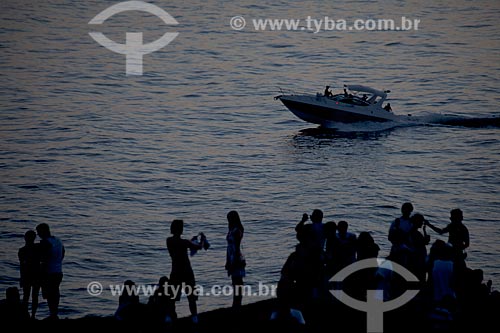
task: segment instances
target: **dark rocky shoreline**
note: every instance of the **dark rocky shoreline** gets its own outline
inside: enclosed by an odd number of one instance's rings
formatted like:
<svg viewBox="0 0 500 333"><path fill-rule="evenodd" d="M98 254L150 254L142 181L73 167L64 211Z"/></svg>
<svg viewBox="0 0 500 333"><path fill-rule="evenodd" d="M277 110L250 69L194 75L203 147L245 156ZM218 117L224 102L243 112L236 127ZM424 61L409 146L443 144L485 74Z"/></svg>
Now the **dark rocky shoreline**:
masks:
<svg viewBox="0 0 500 333"><path fill-rule="evenodd" d="M366 321L366 313L352 309L338 302L333 301L306 306L303 310L304 317L306 321L305 325L298 324L293 318L283 316L277 320L270 320L271 313L279 308L276 298L245 305L238 309L226 308L219 309L199 314L199 321L198 325L193 325L189 317L180 318L170 326L153 322L147 315L141 317L134 321L124 322L117 321L114 317L85 317L77 319L41 320L32 321L24 324L22 331L34 330L43 332L47 331L65 333L75 331L98 332L243 332L253 332L260 333L265 331L282 332L367 332ZM500 306L498 296L483 304L471 304L466 311L458 312L453 321L442 321L430 319L427 310L422 307L422 303L418 301L413 301L398 309L384 313L384 332L450 332L454 331L469 332L489 332L498 331L500 318L497 313Z"/></svg>

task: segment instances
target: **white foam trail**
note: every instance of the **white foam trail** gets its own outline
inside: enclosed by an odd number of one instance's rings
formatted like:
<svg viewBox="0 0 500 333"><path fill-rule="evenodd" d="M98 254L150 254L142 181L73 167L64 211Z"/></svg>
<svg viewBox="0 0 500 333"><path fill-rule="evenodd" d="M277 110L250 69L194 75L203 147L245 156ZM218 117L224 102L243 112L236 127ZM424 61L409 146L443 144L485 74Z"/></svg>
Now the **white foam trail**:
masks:
<svg viewBox="0 0 500 333"><path fill-rule="evenodd" d="M396 128L403 127L434 125L441 125L477 127L489 125L498 127L498 118L494 117L480 118L473 118L448 114L426 114L428 115L416 116L400 116L399 121L379 122L367 122L345 123L333 123L329 126L324 126L329 129L334 129L340 132L373 132L384 131Z"/></svg>
<svg viewBox="0 0 500 333"><path fill-rule="evenodd" d="M376 122L367 122L345 123L335 123L330 126L326 126L326 128L333 129L342 132L374 132L385 131L399 127L420 126L426 124L416 118L411 117L405 117L400 121Z"/></svg>

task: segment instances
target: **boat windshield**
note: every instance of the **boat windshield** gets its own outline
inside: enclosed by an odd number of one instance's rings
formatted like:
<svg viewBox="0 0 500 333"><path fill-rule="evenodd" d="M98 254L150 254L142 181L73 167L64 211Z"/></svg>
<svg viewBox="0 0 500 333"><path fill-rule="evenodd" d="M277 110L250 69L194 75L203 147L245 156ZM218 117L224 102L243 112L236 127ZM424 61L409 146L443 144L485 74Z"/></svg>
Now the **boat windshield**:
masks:
<svg viewBox="0 0 500 333"><path fill-rule="evenodd" d="M366 100L355 95L352 95L347 97L343 94L337 94L332 97L333 100L343 103L353 105L363 106L367 106L371 104Z"/></svg>
<svg viewBox="0 0 500 333"><path fill-rule="evenodd" d="M388 91L381 91L368 87L360 85L344 85L351 91L356 91L360 93L368 93L374 95L376 95L382 97L386 97Z"/></svg>

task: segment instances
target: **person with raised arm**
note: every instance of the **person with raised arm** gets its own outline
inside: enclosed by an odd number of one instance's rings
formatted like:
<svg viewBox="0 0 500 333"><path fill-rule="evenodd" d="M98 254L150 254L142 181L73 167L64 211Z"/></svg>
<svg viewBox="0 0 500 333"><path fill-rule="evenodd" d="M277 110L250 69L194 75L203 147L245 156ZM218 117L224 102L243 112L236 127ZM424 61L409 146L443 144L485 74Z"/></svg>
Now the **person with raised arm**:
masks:
<svg viewBox="0 0 500 333"><path fill-rule="evenodd" d="M463 223L463 213L459 208L450 210L450 222L446 227L442 228L436 227L426 220L425 225L427 226L437 233L442 234L448 233L448 243L452 246L454 257L454 261L460 266L465 266L465 262L466 254L465 250L469 247L470 243L469 232L467 227Z"/></svg>
<svg viewBox="0 0 500 333"><path fill-rule="evenodd" d="M180 300L182 288L184 288L188 298L190 313L191 311L191 319L194 324L198 324L197 306L196 301L197 301L195 276L188 256L188 250L201 250L205 245L205 237L203 233L200 233L201 237L201 242L194 242L190 240L181 238L184 227L184 221L176 219L172 221L170 228L172 236L167 238L166 241L167 248L172 260L170 279L170 284L175 292L175 301L179 301ZM173 304L172 314L175 316L175 303Z"/></svg>

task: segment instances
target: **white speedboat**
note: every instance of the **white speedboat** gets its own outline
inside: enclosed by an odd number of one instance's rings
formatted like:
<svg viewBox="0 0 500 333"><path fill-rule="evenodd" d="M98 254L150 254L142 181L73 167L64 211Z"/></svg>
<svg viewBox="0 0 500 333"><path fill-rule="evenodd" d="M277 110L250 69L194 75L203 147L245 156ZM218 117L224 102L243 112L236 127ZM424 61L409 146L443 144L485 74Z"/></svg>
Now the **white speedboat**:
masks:
<svg viewBox="0 0 500 333"><path fill-rule="evenodd" d="M327 127L335 127L335 123L374 122L380 122L395 121L397 122L410 120L411 115L403 116L394 114L391 109L390 104L383 105L390 91L381 91L368 87L360 85L344 85L344 93L332 95L317 93L316 95L304 94L283 94L275 97L275 99L279 99L292 113L302 120Z"/></svg>

